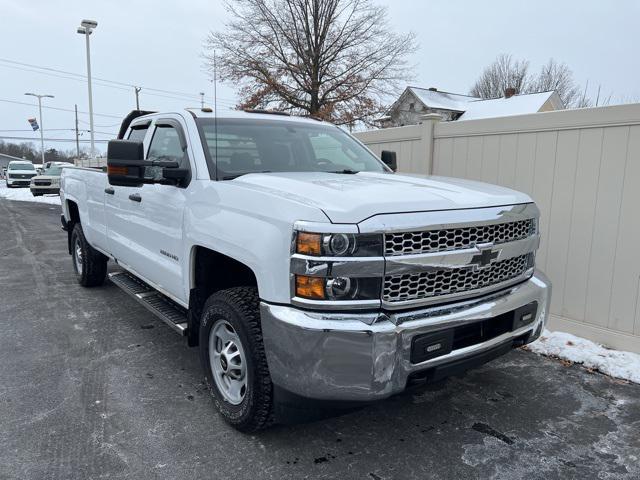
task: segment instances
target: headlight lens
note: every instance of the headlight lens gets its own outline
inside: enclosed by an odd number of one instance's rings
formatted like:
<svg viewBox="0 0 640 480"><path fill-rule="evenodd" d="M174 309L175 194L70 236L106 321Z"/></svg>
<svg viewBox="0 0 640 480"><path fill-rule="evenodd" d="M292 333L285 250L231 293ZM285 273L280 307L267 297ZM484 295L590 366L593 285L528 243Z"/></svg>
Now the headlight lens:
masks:
<svg viewBox="0 0 640 480"><path fill-rule="evenodd" d="M328 256L332 257L351 256L381 256L383 240L381 234L352 234L340 233L322 234L316 233L298 232L296 242L296 253L315 256Z"/></svg>
<svg viewBox="0 0 640 480"><path fill-rule="evenodd" d="M380 295L381 282L381 278L361 278L341 277L329 278L300 275L296 275L296 289L295 296L313 300L365 300L378 299Z"/></svg>

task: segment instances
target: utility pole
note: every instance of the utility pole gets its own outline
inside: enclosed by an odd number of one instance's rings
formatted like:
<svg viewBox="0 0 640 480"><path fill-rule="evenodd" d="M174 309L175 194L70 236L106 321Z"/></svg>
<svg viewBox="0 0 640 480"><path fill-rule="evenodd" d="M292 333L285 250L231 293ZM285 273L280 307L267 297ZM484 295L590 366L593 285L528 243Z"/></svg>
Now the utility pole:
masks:
<svg viewBox="0 0 640 480"><path fill-rule="evenodd" d="M136 110L140 110L139 101L139 92L140 92L142 88L140 87L134 87L135 94L136 98Z"/></svg>
<svg viewBox="0 0 640 480"><path fill-rule="evenodd" d="M92 83L91 76L90 49L90 41L89 39L92 32L97 26L97 22L92 20L82 20L81 25L77 30L77 33L85 35L86 43L86 51L87 69L88 85L90 132L91 158L95 160L94 126L93 119Z"/></svg>
<svg viewBox="0 0 640 480"><path fill-rule="evenodd" d="M204 108L204 100L205 92L199 92L199 93L201 97L201 108Z"/></svg>
<svg viewBox="0 0 640 480"><path fill-rule="evenodd" d="M42 166L44 167L45 162L44 143L43 139L44 135L43 131L44 129L43 125L42 110L42 98L54 98L54 95L43 95L31 93L24 93L28 96L33 96L38 99L39 113L39 125L41 145L41 156Z"/></svg>
<svg viewBox="0 0 640 480"><path fill-rule="evenodd" d="M80 161L80 157L79 138L79 132L78 115L77 104L75 104L75 131L76 145L77 157L77 161L76 163Z"/></svg>
<svg viewBox="0 0 640 480"><path fill-rule="evenodd" d="M213 77L214 97L214 111L217 119L217 84L216 57L216 52L214 49L213 56L213 71L214 79ZM217 150L216 152L216 159L217 157ZM217 138L217 134L216 132L216 136Z"/></svg>

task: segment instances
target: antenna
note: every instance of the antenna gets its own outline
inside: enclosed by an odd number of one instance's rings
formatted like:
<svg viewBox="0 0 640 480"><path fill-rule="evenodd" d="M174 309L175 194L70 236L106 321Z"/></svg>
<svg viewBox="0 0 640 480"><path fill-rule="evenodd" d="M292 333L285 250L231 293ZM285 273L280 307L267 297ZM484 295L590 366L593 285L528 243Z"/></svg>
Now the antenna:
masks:
<svg viewBox="0 0 640 480"><path fill-rule="evenodd" d="M215 141L214 145L215 161L215 170L216 182L218 179L218 157L217 146L218 142L217 119L217 92L216 57L216 52L214 49L213 56L213 79L214 101L214 127Z"/></svg>

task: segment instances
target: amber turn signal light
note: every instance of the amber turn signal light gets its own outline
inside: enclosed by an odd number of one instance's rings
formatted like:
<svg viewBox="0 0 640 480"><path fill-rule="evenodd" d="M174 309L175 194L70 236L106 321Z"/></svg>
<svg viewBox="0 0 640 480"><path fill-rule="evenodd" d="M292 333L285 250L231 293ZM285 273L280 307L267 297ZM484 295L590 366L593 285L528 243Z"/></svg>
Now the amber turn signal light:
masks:
<svg viewBox="0 0 640 480"><path fill-rule="evenodd" d="M316 300L325 300L325 279L320 277L315 277L300 275L296 275L296 296Z"/></svg>
<svg viewBox="0 0 640 480"><path fill-rule="evenodd" d="M107 171L108 175L119 175L124 176L128 175L128 167L122 166L108 166Z"/></svg>
<svg viewBox="0 0 640 480"><path fill-rule="evenodd" d="M300 232L297 234L296 247L296 252L302 254L310 255L314 255L318 256L321 255L321 235L312 233Z"/></svg>

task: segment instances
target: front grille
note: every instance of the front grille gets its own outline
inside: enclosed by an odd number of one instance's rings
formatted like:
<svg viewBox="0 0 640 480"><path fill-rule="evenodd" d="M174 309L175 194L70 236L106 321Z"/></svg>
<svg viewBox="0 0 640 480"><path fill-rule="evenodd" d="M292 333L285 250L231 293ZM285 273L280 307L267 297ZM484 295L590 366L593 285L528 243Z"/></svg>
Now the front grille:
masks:
<svg viewBox="0 0 640 480"><path fill-rule="evenodd" d="M518 221L498 224L413 232L405 232L385 234L385 255L390 256L417 254L455 250L459 249L472 248L477 244L488 243L498 244L526 238L534 233L535 227L534 219L527 219Z"/></svg>
<svg viewBox="0 0 640 480"><path fill-rule="evenodd" d="M36 175L35 174L31 175L32 174L10 174L9 177L11 179L29 179Z"/></svg>
<svg viewBox="0 0 640 480"><path fill-rule="evenodd" d="M34 180L34 184L38 186L49 186L51 185L51 181L47 180Z"/></svg>
<svg viewBox="0 0 640 480"><path fill-rule="evenodd" d="M533 266L533 252L523 255L496 262L484 268L475 268L469 267L454 269L443 269L412 274L405 274L385 277L383 292L383 300L387 302L396 302L418 300L436 296L447 295L462 292L468 292L472 294L474 290L486 287L519 277Z"/></svg>

